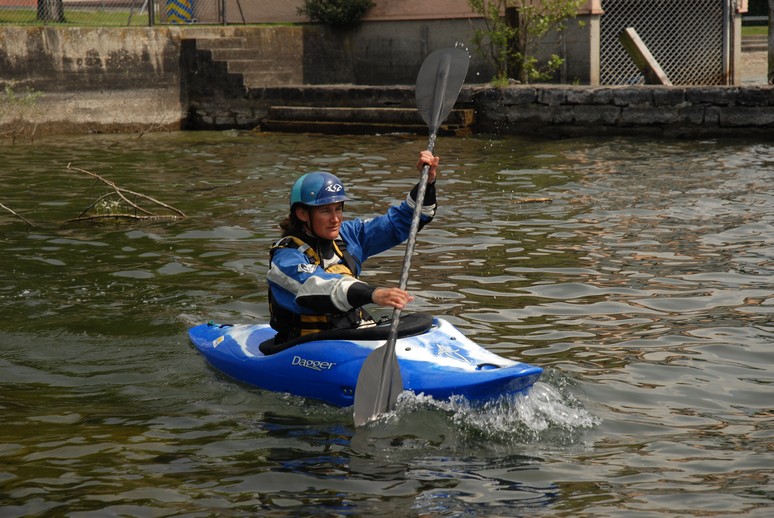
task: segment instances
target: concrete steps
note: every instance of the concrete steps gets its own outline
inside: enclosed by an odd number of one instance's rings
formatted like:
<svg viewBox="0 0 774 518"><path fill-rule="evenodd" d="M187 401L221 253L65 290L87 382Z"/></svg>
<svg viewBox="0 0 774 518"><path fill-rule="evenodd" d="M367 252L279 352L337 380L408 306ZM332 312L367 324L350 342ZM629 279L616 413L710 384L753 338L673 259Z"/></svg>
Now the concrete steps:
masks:
<svg viewBox="0 0 774 518"><path fill-rule="evenodd" d="M295 75L291 72L284 72L269 68L270 69L258 70L254 70L241 73L245 83L246 84L253 88L261 88L275 86L279 84L286 85L294 84Z"/></svg>
<svg viewBox="0 0 774 518"><path fill-rule="evenodd" d="M336 134L414 133L425 134L429 129L415 108L373 107L351 107L289 106L270 106L267 116L260 124L260 130L267 131L310 132ZM474 109L454 109L439 130L440 135L469 135L474 122Z"/></svg>
<svg viewBox="0 0 774 518"><path fill-rule="evenodd" d="M293 60L288 60L285 65L273 55L264 57L265 50L260 40L244 37L205 37L195 38L197 50L208 52L213 62L226 64L227 73L241 75L245 88L298 84L302 82L301 73Z"/></svg>
<svg viewBox="0 0 774 518"><path fill-rule="evenodd" d="M304 85L303 70L300 49L289 48L285 45L274 46L270 38L259 39L237 36L200 36L187 42L186 47L193 47L190 80L196 95L204 99L228 98L236 108L223 109L214 115L205 123L216 127L224 121L235 121L239 126L247 127L250 121L258 121L258 130L269 131L347 134L409 133L426 135L429 129L418 113L413 101L414 89L409 86L397 86L386 89L376 86L340 85L322 89ZM472 107L452 111L437 133L443 135L466 135L471 133L475 121ZM283 60L276 55L266 56L271 52L283 54Z"/></svg>
<svg viewBox="0 0 774 518"><path fill-rule="evenodd" d="M753 52L768 51L768 35L751 35L749 36L743 36L741 44L741 50L744 52Z"/></svg>
<svg viewBox="0 0 774 518"><path fill-rule="evenodd" d="M274 63L270 60L257 58L250 58L242 59L232 58L224 60L227 64L230 73L239 73L244 75L248 75L264 69L277 70ZM246 86L254 86L256 85L249 84L246 80ZM276 81L275 83L280 83L280 81Z"/></svg>
<svg viewBox="0 0 774 518"><path fill-rule="evenodd" d="M221 37L216 37L196 38L197 47L208 50L219 49L241 49L245 47L247 38L236 36L229 37L223 36Z"/></svg>
<svg viewBox="0 0 774 518"><path fill-rule="evenodd" d="M239 47L221 47L217 48L209 49L213 60L220 61L224 61L228 62L234 60L247 61L260 60L259 54L257 53L255 49ZM268 59L264 59L264 61L269 61Z"/></svg>

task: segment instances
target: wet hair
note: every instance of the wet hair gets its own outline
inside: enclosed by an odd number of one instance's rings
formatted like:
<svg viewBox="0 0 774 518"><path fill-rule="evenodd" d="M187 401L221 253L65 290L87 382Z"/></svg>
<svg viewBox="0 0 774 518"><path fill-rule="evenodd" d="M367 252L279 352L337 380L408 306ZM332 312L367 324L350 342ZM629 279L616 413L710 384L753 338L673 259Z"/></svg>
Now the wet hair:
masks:
<svg viewBox="0 0 774 518"><path fill-rule="evenodd" d="M296 235L303 234L304 230L304 222L299 219L296 214L295 207L290 211L288 216L280 223L280 227L282 231L282 238L290 235Z"/></svg>

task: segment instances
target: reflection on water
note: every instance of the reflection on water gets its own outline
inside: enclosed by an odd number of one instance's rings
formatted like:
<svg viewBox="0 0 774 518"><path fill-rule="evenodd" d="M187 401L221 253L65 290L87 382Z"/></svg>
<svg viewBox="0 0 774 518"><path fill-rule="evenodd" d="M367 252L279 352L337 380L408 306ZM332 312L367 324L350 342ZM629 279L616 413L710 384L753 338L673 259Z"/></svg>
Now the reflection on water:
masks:
<svg viewBox="0 0 774 518"><path fill-rule="evenodd" d="M492 351L543 366L546 374L528 395L474 407L463 401L440 403L418 396L404 396L397 411L374 425L354 431L349 410L237 385L208 368L187 342L186 327L205 321L256 322L268 319L264 278L270 245L287 207L287 189L298 174L315 169L331 170L342 177L355 201L347 204L347 213L366 217L403 198L417 177L413 163L425 140L414 136L336 137L226 132L60 138L3 147L0 201L34 223L34 228L1 211L0 322L0 515L72 514L159 515L181 514L490 515L769 514L774 500L771 474L774 421L770 394L774 375L774 252L772 176L774 145L738 141L664 142L633 139L536 141L506 137L442 138L436 147L443 160L438 218L420 234L409 287L417 297L413 309L442 315ZM175 206L190 216L182 221L92 225L67 222L105 192L89 178L65 170L68 162ZM403 253L398 248L366 263L366 281L397 284ZM521 203L528 198L549 198L551 202Z"/></svg>

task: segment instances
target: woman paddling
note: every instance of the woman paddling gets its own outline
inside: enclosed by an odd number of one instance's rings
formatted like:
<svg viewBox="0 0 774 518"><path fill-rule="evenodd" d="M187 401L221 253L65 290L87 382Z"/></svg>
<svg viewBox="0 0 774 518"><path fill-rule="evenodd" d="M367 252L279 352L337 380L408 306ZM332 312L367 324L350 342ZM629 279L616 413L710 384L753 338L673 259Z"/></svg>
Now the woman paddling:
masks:
<svg viewBox="0 0 774 518"><path fill-rule="evenodd" d="M331 173L313 172L301 176L293 185L290 197L290 214L280 225L283 237L271 249L271 264L268 274L271 327L277 331L276 344L304 335L328 329L347 328L373 325L373 320L363 308L367 303L402 309L414 299L409 293L398 288L374 287L358 279L362 264L367 258L400 244L408 238L418 187L414 187L404 202L389 208L386 214L372 219L343 221L344 202L349 200L339 179ZM439 158L428 151L422 151L416 166L420 171L425 164L429 166L428 181L419 228L433 220L436 208L435 183Z"/></svg>

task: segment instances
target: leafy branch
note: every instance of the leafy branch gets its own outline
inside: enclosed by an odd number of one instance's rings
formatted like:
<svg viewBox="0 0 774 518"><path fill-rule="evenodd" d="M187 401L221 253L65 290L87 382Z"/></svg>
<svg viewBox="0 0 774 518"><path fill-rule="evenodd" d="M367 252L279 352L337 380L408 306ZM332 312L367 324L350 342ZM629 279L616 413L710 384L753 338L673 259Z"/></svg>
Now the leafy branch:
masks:
<svg viewBox="0 0 774 518"><path fill-rule="evenodd" d="M106 219L158 220L162 219L173 220L187 217L182 211L172 206L162 202L150 196L118 186L116 183L97 174L68 164L67 170L79 172L89 176L95 179L95 185L100 182L112 190L99 197L80 213L78 217L67 220L73 222ZM164 209L163 213L156 212L159 208ZM140 204L150 205L149 209Z"/></svg>
<svg viewBox="0 0 774 518"><path fill-rule="evenodd" d="M28 121L38 109L37 103L44 93L28 88L20 95L15 90L16 82L12 81L6 83L0 95L0 138L10 137L13 143L24 134L34 135L37 124Z"/></svg>
<svg viewBox="0 0 774 518"><path fill-rule="evenodd" d="M496 70L494 84L505 85L513 78L524 84L537 80L549 80L565 60L554 53L542 65L535 56L540 40L550 32L565 30L568 19L575 18L584 0L467 0L470 7L484 18L485 29L476 29L473 42L481 56L493 64Z"/></svg>

